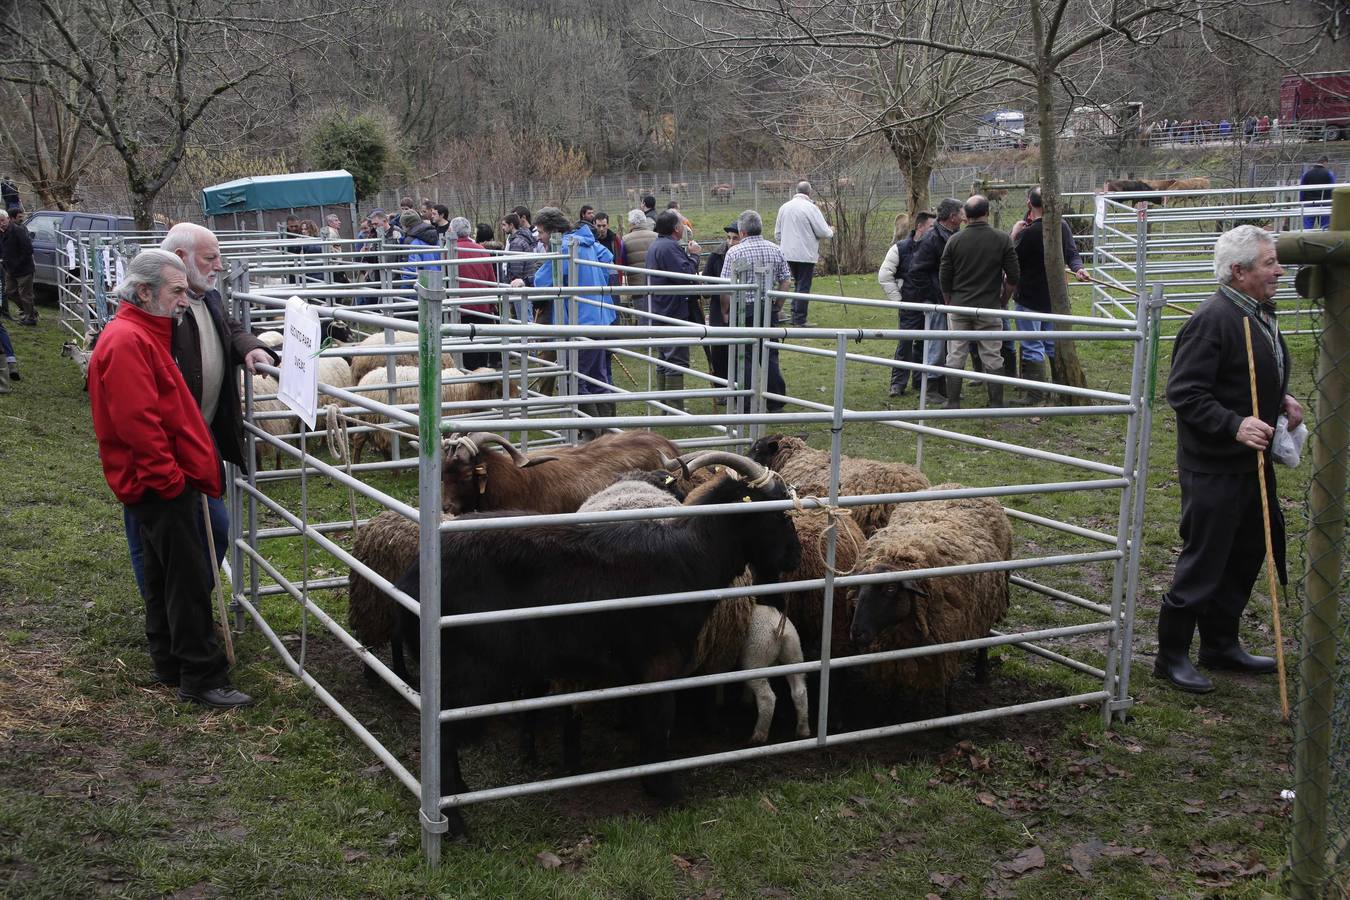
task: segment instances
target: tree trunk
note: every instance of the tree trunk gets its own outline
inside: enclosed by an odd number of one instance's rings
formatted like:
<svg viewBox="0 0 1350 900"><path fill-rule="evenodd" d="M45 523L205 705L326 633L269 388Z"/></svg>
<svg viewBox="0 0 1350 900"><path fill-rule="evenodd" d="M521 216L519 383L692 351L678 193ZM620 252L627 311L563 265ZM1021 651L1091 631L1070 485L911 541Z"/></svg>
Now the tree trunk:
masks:
<svg viewBox="0 0 1350 900"><path fill-rule="evenodd" d="M913 135L902 132L898 129L888 129L885 133L885 137L900 170L906 181L908 193L908 214L910 222L913 222L918 212L926 210L929 204L929 182L936 153L926 149L932 142L925 143L925 150L918 153L913 152Z"/></svg>
<svg viewBox="0 0 1350 900"><path fill-rule="evenodd" d="M909 165L902 168L907 184L910 223L914 222L918 212L930 209L929 183L933 167L932 162L925 160L910 160Z"/></svg>
<svg viewBox="0 0 1350 900"><path fill-rule="evenodd" d="M1065 260L1060 236L1062 217L1057 165L1052 72L1044 58L1037 72L1037 94L1040 141L1041 187L1044 215L1043 234L1044 256L1052 313L1068 315L1073 313L1065 276ZM1086 387L1086 380L1074 341L1056 341L1053 362L1054 380L1064 386ZM1065 403L1075 405L1084 402L1076 398L1062 398ZM1056 330L1070 330L1069 326L1056 325Z"/></svg>
<svg viewBox="0 0 1350 900"><path fill-rule="evenodd" d="M159 190L149 188L142 182L133 181L129 184L133 217L138 231L149 232L153 230L153 207Z"/></svg>

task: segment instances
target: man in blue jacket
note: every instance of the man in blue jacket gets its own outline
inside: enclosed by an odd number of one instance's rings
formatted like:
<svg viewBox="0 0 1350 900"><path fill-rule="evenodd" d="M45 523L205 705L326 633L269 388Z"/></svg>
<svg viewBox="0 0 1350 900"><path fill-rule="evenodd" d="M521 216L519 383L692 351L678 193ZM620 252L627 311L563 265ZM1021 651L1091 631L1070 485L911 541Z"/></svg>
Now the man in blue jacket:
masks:
<svg viewBox="0 0 1350 900"><path fill-rule="evenodd" d="M676 209L668 209L657 215L654 230L658 236L646 252L646 265L648 269L686 275L697 274L700 248L697 242L690 240L687 249L678 244L684 231L682 217ZM658 315L702 325L704 321L697 301L686 294L652 294L651 299L651 311ZM657 347L660 360L673 366L688 368L690 364L689 345ZM657 390L683 391L684 374L680 370L657 367ZM650 286L689 285L687 280L650 274L647 281ZM681 411L684 407L683 399L670 400L670 405ZM669 325L674 323L657 321L652 324Z"/></svg>
<svg viewBox="0 0 1350 900"><path fill-rule="evenodd" d="M571 272L570 259L542 263L534 275L534 287L568 286L599 287L608 286L609 270L588 263L613 263L613 254L597 241L589 226L581 222L574 230L562 210L546 206L536 213L533 220L541 241L547 246L553 234L562 234L561 252L570 257L572 246L576 246L577 272ZM573 325L570 306L576 305L575 324L586 326L608 326L616 320L615 308L604 295L581 295L575 298L562 297L554 322ZM612 382L610 355L608 349L582 349L577 352L578 392L584 395L609 395ZM589 415L614 416L614 402L582 403L581 410Z"/></svg>

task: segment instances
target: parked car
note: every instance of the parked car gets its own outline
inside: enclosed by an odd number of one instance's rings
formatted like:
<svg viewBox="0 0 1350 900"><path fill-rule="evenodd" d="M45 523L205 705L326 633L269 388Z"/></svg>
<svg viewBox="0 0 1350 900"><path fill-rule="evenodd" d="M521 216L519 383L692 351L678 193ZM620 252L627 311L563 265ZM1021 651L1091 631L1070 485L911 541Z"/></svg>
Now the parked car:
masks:
<svg viewBox="0 0 1350 900"><path fill-rule="evenodd" d="M66 268L67 256L67 236L77 231L106 233L131 232L137 231L133 217L119 215L76 211L42 210L28 215L25 222L33 239L35 269L34 286L47 293L55 292L61 270ZM156 223L155 230L161 234L168 229Z"/></svg>

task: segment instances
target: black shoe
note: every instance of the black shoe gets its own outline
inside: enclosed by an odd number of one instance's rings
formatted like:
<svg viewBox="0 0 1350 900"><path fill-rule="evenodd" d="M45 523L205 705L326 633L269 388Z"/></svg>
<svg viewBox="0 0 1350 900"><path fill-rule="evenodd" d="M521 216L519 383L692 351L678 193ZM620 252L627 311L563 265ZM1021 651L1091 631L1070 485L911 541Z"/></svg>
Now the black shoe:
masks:
<svg viewBox="0 0 1350 900"><path fill-rule="evenodd" d="M10 374L10 379L17 382L22 380L21 374L16 370L11 370L9 374Z"/></svg>
<svg viewBox="0 0 1350 900"><path fill-rule="evenodd" d="M219 709L230 709L251 705L253 701L251 697L229 686L197 690L189 690L179 687L178 694L180 699Z"/></svg>
<svg viewBox="0 0 1350 900"><path fill-rule="evenodd" d="M904 384L891 384L887 395L892 398L903 396L907 390Z"/></svg>
<svg viewBox="0 0 1350 900"><path fill-rule="evenodd" d="M1196 615L1190 611L1170 606L1165 599L1159 615L1158 630L1159 645L1154 668L1154 676L1169 682L1178 689L1193 693L1207 693L1213 690L1213 683L1196 669L1189 659L1189 649L1196 624Z"/></svg>
<svg viewBox="0 0 1350 900"><path fill-rule="evenodd" d="M20 320L20 325L31 327L35 327L38 323L36 317L31 319L24 319Z"/></svg>
<svg viewBox="0 0 1350 900"><path fill-rule="evenodd" d="M1276 658L1251 654L1242 648L1238 635L1239 619L1207 614L1198 620L1201 639L1198 657L1201 665L1209 669L1238 671L1253 674L1268 674L1277 671Z"/></svg>

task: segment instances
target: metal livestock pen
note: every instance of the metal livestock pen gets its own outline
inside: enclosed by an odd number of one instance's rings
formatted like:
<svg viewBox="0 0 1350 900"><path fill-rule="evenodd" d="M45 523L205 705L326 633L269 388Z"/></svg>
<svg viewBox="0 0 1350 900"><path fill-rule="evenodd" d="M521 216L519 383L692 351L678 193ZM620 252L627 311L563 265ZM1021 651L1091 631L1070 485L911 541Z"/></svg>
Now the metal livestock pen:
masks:
<svg viewBox="0 0 1350 900"><path fill-rule="evenodd" d="M1057 396L1078 402L1034 409L962 409L886 408L848 396L850 379L902 368L937 374L942 368L891 360L889 348L897 339L1016 339L1018 332L905 331L872 322L857 327L786 329L773 323L771 305L795 295L774 290L767 272L740 272L735 282L686 276L693 285L514 288L492 283L467 284L454 247L437 248L431 261L409 262L407 250L352 246L298 260L272 235L223 235L222 250L231 263L227 302L245 323L270 327L291 294L322 304L320 314L371 333L416 336L419 403L395 403L394 348L328 346L324 357L384 356L389 378L375 390L318 385L333 444L327 459L300 423L281 435L261 426L288 413L259 410L251 382L244 380L250 465L228 478L232 531L230 559L236 610L254 623L283 661L418 799L426 859L437 861L448 808L658 773L897 736L950 725L1095 703L1108 722L1130 709L1130 660L1151 415L1147 378L1161 304L1156 288L1125 317L1123 304L1113 304L1111 316L1050 316L1081 345L1098 342L1122 352L1130 383L1120 391L1048 386ZM837 535L828 531L824 577L808 581L569 603L564 577L555 594L526 609L446 615L418 604L352 554L352 538L374 510L391 510L419 524L420 596L441 598L441 535L466 530L509 531L547 522L565 525L803 508L848 509L877 502L902 503L953 496L1000 496L1018 533L1038 539L1011 560L900 573L860 574L833 571ZM802 663L589 689L442 711L440 630L527 618L583 615L605 610L807 590L823 592L821 644ZM533 449L572 442L581 428L659 429L683 447L743 449L770 428L825 429L831 462L827 496L733 506L493 517L441 521L443 438L454 431L514 433ZM440 785L440 723L798 673L819 677L816 736L506 784L446 795ZM1063 667L1070 678L1038 685L1044 696L998 705L978 702L964 711L840 732L830 731L831 672L889 661L992 647L1021 649L1032 667ZM863 584L982 571L1007 571L1019 602L1001 630L959 643L832 656L831 620L839 593ZM887 495L840 495L840 462L844 446L866 436L885 437L892 458L920 458L923 444L989 455L987 484ZM320 682L307 659L312 620L335 639L337 648L368 666L418 713L420 724L420 772L379 736L388 714L362 721L333 684ZM340 598L348 578L315 570L318 558L352 569L420 619L419 685L408 684L347 631ZM639 376L609 390L619 404L615 416L588 416L582 385L603 388L577 367L577 350L608 348L622 364L650 374L667 365L651 350L674 344L728 346L739 362L724 380L691 365L683 373L698 384L682 392L647 390ZM1072 455L1013 434L1043 435L1052 429L1001 430L1033 415L1055 424L1088 415L1117 422L1120 451ZM496 353L502 390L497 400L442 404L442 354ZM731 294L731 327L713 328L670 320L624 303L634 296L689 292ZM392 459L355 464L343 453L343 436L391 426ZM820 373L819 397L765 389L770 351L778 351L787 371ZM552 307L554 322L576 322L580 306L623 305L623 323L606 326L538 323L526 315L532 301ZM1090 495L1097 511L1092 521L1069 521L1018 507L1067 494ZM867 319L917 305L817 294L810 300ZM255 448L273 447L286 467L260 471ZM464 321L462 305L489 302L494 312L485 320ZM416 500L409 503L398 474L416 469ZM1018 386L1017 378L967 372L969 379ZM567 257L556 251L530 257L559 268ZM1024 478L1004 484L997 475L1023 465ZM1099 567L1108 574L1094 580L1079 573ZM614 275L645 271L605 264ZM556 381L556 394L541 392L545 378ZM782 413L767 412L769 401L787 404ZM298 615L299 647L288 635ZM1006 321L1026 314L997 311Z"/></svg>

